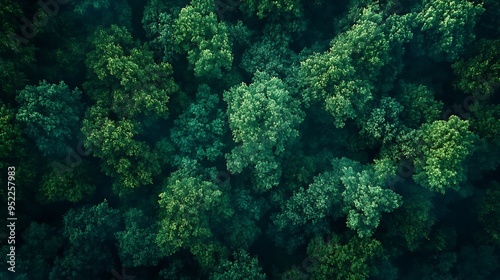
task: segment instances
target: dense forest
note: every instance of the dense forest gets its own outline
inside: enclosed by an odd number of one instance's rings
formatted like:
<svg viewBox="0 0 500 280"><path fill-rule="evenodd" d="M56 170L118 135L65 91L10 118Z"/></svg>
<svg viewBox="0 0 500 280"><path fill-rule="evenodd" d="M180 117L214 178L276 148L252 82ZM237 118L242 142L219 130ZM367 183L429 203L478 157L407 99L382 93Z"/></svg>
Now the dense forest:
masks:
<svg viewBox="0 0 500 280"><path fill-rule="evenodd" d="M0 0L0 197L2 202L1 251L4 257L0 279L31 280L124 279L295 280L420 279L500 279L500 2L496 0L22 0Z"/></svg>

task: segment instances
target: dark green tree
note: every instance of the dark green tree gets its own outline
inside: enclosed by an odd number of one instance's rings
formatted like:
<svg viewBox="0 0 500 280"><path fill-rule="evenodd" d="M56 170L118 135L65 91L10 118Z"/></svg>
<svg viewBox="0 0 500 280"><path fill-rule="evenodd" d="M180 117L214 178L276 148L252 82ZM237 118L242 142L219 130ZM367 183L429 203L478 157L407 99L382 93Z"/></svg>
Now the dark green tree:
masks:
<svg viewBox="0 0 500 280"><path fill-rule="evenodd" d="M16 100L20 103L20 107L16 116L17 120L25 125L25 130L27 135L34 140L39 150L43 155L51 157L62 157L67 153L66 148L67 145L72 145L77 137L82 110L82 106L80 102L81 92L78 88L72 90L63 82L57 84L50 84L45 81L41 81L38 86L28 86L18 93Z"/></svg>
<svg viewBox="0 0 500 280"><path fill-rule="evenodd" d="M240 145L233 149L231 153L226 155L228 170L232 173L240 173L248 166L252 167L256 179L255 188L261 191L267 191L278 184L281 176L280 159L286 150L298 135L297 127L304 117L297 101L292 99L284 83L279 79L262 72L256 72L253 81L250 85L243 84L234 87L224 93L224 99L228 104L227 112L229 119L229 124L233 134L233 140Z"/></svg>
<svg viewBox="0 0 500 280"><path fill-rule="evenodd" d="M250 256L245 250L241 250L233 253L233 261L229 260L225 260L218 265L211 274L209 280L235 280L244 279L265 280L266 276L259 265L257 258Z"/></svg>
<svg viewBox="0 0 500 280"><path fill-rule="evenodd" d="M58 256L50 273L50 280L63 279L81 279L82 277L92 279L97 279L101 273L114 269L115 259L112 253L112 246L109 245L114 243L114 234L121 226L121 219L118 211L109 207L107 200L99 204L89 207L87 206L79 209L75 208L69 210L64 217L63 236L67 240L68 244L63 254Z"/></svg>
<svg viewBox="0 0 500 280"><path fill-rule="evenodd" d="M456 60L463 51L467 45L473 41L475 37L474 28L479 16L484 10L480 4L476 5L470 1L464 0L424 0L419 12L415 16L415 21L420 32L417 38L419 40L420 46L426 55L437 61L451 61Z"/></svg>
<svg viewBox="0 0 500 280"><path fill-rule="evenodd" d="M132 208L125 213L124 218L125 229L116 233L115 234L118 244L119 254L122 265L126 267L149 266L153 266L157 265L162 256L160 247L156 243L157 224L153 218L149 217L141 210L134 208Z"/></svg>

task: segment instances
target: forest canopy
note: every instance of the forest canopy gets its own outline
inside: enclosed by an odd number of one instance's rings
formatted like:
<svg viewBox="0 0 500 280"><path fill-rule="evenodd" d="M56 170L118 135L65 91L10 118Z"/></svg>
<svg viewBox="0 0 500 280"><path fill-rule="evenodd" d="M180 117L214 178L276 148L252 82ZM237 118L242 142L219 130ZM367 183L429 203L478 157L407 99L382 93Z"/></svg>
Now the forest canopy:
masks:
<svg viewBox="0 0 500 280"><path fill-rule="evenodd" d="M27 280L119 279L218 280L309 279L313 280L410 279L500 279L500 4L495 0L172 0L66 0L16 1L0 0L0 148L2 218L15 227L1 226L3 262L0 279Z"/></svg>

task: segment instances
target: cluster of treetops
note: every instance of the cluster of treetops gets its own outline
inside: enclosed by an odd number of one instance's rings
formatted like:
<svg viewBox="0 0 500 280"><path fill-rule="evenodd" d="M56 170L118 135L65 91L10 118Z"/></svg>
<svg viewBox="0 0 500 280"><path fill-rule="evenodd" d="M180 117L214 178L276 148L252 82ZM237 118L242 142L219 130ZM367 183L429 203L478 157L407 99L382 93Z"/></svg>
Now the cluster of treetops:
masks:
<svg viewBox="0 0 500 280"><path fill-rule="evenodd" d="M500 274L500 121L500 3L496 0L243 0L239 1L219 0L82 0L60 1L57 12L42 19L44 2L0 0L0 165L2 185L6 185L7 166L16 167L16 274L2 269L0 279L35 280L109 279L124 270L137 279L171 279L250 280L273 279L496 279ZM0 188L0 201L7 202L7 186ZM10 245L3 242L1 252L5 259ZM0 227L1 235L6 237L8 228Z"/></svg>

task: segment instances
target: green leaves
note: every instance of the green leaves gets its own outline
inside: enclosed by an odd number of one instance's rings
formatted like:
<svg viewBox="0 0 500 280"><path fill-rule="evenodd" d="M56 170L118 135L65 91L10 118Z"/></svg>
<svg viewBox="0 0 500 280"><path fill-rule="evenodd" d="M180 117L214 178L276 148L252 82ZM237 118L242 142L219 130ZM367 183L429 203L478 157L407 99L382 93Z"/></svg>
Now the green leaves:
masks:
<svg viewBox="0 0 500 280"><path fill-rule="evenodd" d="M316 280L339 279L348 279L350 280L367 279L373 274L375 261L382 256L383 251L381 242L375 239L366 238L362 238L355 236L348 238L340 238L334 235L333 238L325 243L320 236L311 240L307 248L308 255L318 260L319 264L317 268L313 270L312 279ZM345 242L341 239L347 239Z"/></svg>
<svg viewBox="0 0 500 280"><path fill-rule="evenodd" d="M43 80L38 86L28 86L19 93L16 99L21 105L15 119L25 124L27 135L34 140L38 148L43 155L53 157L63 157L66 153L66 146L76 139L82 108L80 102L81 91L77 88L71 91L65 83L61 81L58 85L50 84Z"/></svg>
<svg viewBox="0 0 500 280"><path fill-rule="evenodd" d="M223 74L223 70L229 70L232 64L233 56L229 39L227 26L221 22L217 22L217 17L214 12L214 5L212 1L208 0L193 0L190 5L181 10L178 17L175 21L173 27L173 35L176 43L181 51L187 53L188 62L193 69L196 77L215 78L220 79Z"/></svg>
<svg viewBox="0 0 500 280"><path fill-rule="evenodd" d="M467 45L475 39L474 28L477 18L484 10L480 4L476 5L466 0L427 0L423 2L421 10L416 14L415 19L421 32L419 36L421 47L425 50L427 55L437 61L452 61L457 59Z"/></svg>
<svg viewBox="0 0 500 280"><path fill-rule="evenodd" d="M435 121L429 124L424 124L419 131L422 143L420 150L422 151L422 157L415 160L415 174L413 178L416 182L423 186L439 192L443 193L448 189L458 189L459 184L466 180L466 171L464 163L467 157L472 153L477 136L468 130L469 122L462 120L452 114L448 121Z"/></svg>
<svg viewBox="0 0 500 280"><path fill-rule="evenodd" d="M125 229L116 233L115 235L118 242L119 253L122 264L127 267L148 266L152 266L156 265L162 256L160 253L160 248L156 243L157 225L154 220L141 210L133 208L125 212L124 219Z"/></svg>
<svg viewBox="0 0 500 280"><path fill-rule="evenodd" d="M251 85L241 84L224 93L224 99L228 104L228 110L229 124L233 134L233 140L241 145L233 149L231 153L226 156L228 170L233 173L240 173L246 166L252 166L256 176L256 189L263 191L268 190L278 184L281 173L279 160L287 148L298 135L297 127L303 118L303 114L300 110L298 102L292 99L283 82L262 72L257 72Z"/></svg>
<svg viewBox="0 0 500 280"><path fill-rule="evenodd" d="M356 169L350 166L345 166L339 165L342 175L340 179L345 188L342 193L343 200L343 210L347 215L347 226L352 229L355 229L360 237L369 237L380 223L380 219L383 212L390 212L401 205L401 197L391 190L382 188L374 178L373 170L368 170L356 171Z"/></svg>
<svg viewBox="0 0 500 280"><path fill-rule="evenodd" d="M94 48L89 54L86 62L91 80L85 84L86 91L90 93L93 98L102 102L103 107L111 109L111 113L115 114L119 118L127 118L132 119L146 117L145 125L147 125L159 118L167 118L168 114L167 104L172 93L176 92L178 88L171 77L172 69L168 63L155 63L151 52L133 42L131 35L124 27L113 26L107 30L99 30L94 36L92 42Z"/></svg>
<svg viewBox="0 0 500 280"><path fill-rule="evenodd" d="M228 131L227 119L225 113L220 107L220 100L217 95L211 94L210 89L207 85L203 84L199 86L195 102L190 105L188 109L179 116L175 121L175 125L172 129L171 134L171 139L179 149L178 158L186 156L190 158L199 161L207 160L213 162L223 154L223 149L225 145L223 137Z"/></svg>
<svg viewBox="0 0 500 280"><path fill-rule="evenodd" d="M159 195L160 217L160 228L156 240L157 243L164 251L166 255L171 255L176 252L181 248L190 250L196 256L200 258L202 263L205 265L213 261L213 254L219 250L217 243L213 239L212 227L214 222L232 216L234 213L229 204L229 199L228 195L216 185L209 181L204 180L201 176L196 174L187 162L185 167L175 172L165 183L165 190ZM196 163L190 162L191 165Z"/></svg>
<svg viewBox="0 0 500 280"><path fill-rule="evenodd" d="M390 89L390 84L401 69L400 65L403 52L402 44L411 38L411 34L402 19L394 17L382 24L382 16L374 6L369 6L363 10L361 17L350 29L336 37L331 43L331 48L325 53L313 55L301 63L300 75L304 89L304 98L307 104L313 101L319 101L334 118L334 125L341 129L347 120L362 116L377 89L383 92ZM381 86L375 87L377 81ZM400 34L395 36L390 34Z"/></svg>
<svg viewBox="0 0 500 280"><path fill-rule="evenodd" d="M243 250L233 253L234 261L226 260L224 261L215 268L215 272L211 274L210 280L238 280L243 279L262 280L266 280L266 275L262 271L258 263L257 258L250 256L246 251Z"/></svg>

